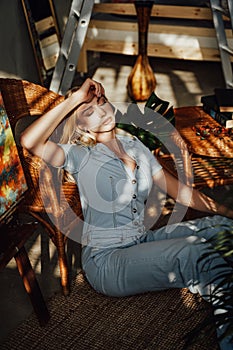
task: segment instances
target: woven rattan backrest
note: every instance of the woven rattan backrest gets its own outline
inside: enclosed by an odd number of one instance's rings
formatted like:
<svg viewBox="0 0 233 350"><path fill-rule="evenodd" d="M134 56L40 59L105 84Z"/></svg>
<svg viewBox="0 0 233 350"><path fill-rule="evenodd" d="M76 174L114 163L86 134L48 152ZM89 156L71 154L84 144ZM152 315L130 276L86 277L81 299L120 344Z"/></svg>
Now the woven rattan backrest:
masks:
<svg viewBox="0 0 233 350"><path fill-rule="evenodd" d="M58 170L49 166L40 158L33 155L19 145L18 148L28 185L29 189L26 193L25 197L20 206L24 213L28 213L41 223L49 235L56 247L61 276L61 283L64 295L69 294L69 273L65 245L67 240L67 236L71 234L73 229L76 235L77 224L80 222L82 227L80 219L82 213L77 184L68 182L61 183L61 175L59 178ZM0 78L0 86L5 106L11 125L19 144L21 132L38 117L54 107L58 104L63 101L64 97L59 95L40 86L23 80L4 78ZM59 131L55 131L53 139L56 142L59 137Z"/></svg>
<svg viewBox="0 0 233 350"><path fill-rule="evenodd" d="M38 115L42 114L51 109L61 102L65 98L41 86L24 80L4 78L0 78L0 89L2 92L4 103L12 126L14 127L16 123L21 117L29 115Z"/></svg>
<svg viewBox="0 0 233 350"><path fill-rule="evenodd" d="M41 115L52 108L63 100L63 97L39 85L23 80L4 78L0 78L0 89L2 93L5 107L11 124L14 131L18 120L26 116L30 116ZM43 173L43 180L48 185L43 187L49 189L45 196L51 199L50 203L47 202L46 212L53 212L57 215L59 210L59 206L53 181L51 171L43 161L43 160L30 154L27 150L23 150L19 145L19 151L27 180L30 190L30 196L26 196L26 202L28 206L28 209L38 212L45 211L44 204L44 198L42 198L40 188L41 187L40 180Z"/></svg>
<svg viewBox="0 0 233 350"><path fill-rule="evenodd" d="M0 78L0 89L2 93L5 106L13 131L18 120L26 116L31 116L40 115L51 109L61 102L65 98L39 85L23 80L4 78ZM52 213L56 216L60 216L61 210L65 210L66 204L60 202L59 194L59 190L57 190L55 182L57 174L52 173L50 168L45 164L43 160L31 154L26 150L19 147L19 151L27 180L30 190L30 195L25 199L29 209L37 212L44 211ZM76 213L81 213L81 208L79 204L78 195L79 197L77 186L74 184L66 184L65 187L66 197L66 201L72 205ZM41 188L46 189L47 207L44 209L45 195L41 196ZM44 184L39 183L42 177L43 177Z"/></svg>

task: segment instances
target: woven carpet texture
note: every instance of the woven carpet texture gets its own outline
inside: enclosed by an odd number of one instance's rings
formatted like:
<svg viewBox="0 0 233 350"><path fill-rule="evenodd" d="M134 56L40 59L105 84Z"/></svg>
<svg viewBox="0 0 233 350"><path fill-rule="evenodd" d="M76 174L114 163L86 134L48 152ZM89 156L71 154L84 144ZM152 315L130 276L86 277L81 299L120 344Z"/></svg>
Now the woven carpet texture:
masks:
<svg viewBox="0 0 233 350"><path fill-rule="evenodd" d="M85 350L141 350L145 349L152 350L218 350L215 332L213 325L192 337L193 343L188 345L185 341L184 337L206 318L211 315L211 309L208 303L202 300L199 295L193 295L186 289L175 289L158 292L148 293L122 298L107 297L97 293L91 288L81 272L72 282L70 295L66 298L61 294L57 294L47 303L51 316L49 323L44 327L39 326L36 316L33 314L16 329L10 335L0 346L0 350L58 350L62 349Z"/></svg>

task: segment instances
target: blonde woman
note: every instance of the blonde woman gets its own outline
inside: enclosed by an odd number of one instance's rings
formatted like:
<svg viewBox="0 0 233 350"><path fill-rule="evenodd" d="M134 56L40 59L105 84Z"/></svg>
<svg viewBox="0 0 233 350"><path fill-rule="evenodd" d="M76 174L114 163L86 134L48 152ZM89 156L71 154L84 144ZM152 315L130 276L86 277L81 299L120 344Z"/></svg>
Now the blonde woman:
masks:
<svg viewBox="0 0 233 350"><path fill-rule="evenodd" d="M218 279L213 282L218 273L232 271L230 266L222 266L223 261L220 257L199 263L198 259L206 252L205 240L215 236L223 225L232 225L233 211L217 203L212 199L199 192L188 187L162 169L155 157L137 138L116 134L114 110L106 98L104 89L100 83L87 79L80 88L53 109L42 116L26 129L21 136L21 144L34 154L42 158L53 166L67 170L78 183L84 219L82 239L82 266L88 280L96 291L113 296L125 296L144 292L187 287L194 293L198 292L208 301ZM144 229L144 209L152 186L165 192L175 199L180 191L180 203L213 215L191 221L178 223L169 228L163 227L153 231ZM65 117L66 123L61 143L57 144L48 139ZM225 339L220 343L221 349L233 349L232 344ZM216 312L226 312L219 308ZM191 200L187 201L188 196Z"/></svg>

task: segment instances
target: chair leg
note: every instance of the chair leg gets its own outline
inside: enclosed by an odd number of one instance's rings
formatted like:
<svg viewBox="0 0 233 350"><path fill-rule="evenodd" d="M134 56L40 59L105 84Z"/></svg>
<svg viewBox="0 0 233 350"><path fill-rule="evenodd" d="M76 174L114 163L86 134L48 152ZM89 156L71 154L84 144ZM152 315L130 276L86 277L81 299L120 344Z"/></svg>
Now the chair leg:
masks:
<svg viewBox="0 0 233 350"><path fill-rule="evenodd" d="M36 278L35 273L32 267L26 251L24 247L22 247L15 256L16 261L19 273L23 281L26 290L31 300L32 305L39 321L40 325L45 326L50 318L49 312L46 305Z"/></svg>
<svg viewBox="0 0 233 350"><path fill-rule="evenodd" d="M43 226L47 232L50 238L56 247L57 249L58 256L58 260L60 271L61 284L63 292L65 296L69 295L70 291L69 280L69 275L67 258L65 248L65 238L63 233L57 229L52 227L41 215L35 212L31 211L30 210L30 214L40 222ZM59 226L58 222L56 226Z"/></svg>
<svg viewBox="0 0 233 350"><path fill-rule="evenodd" d="M68 264L67 257L66 253L65 248L64 234L62 232L58 231L57 230L55 239L56 241L56 246L58 255L58 259L60 271L61 281L61 285L63 290L63 294L66 296L69 295L70 291L69 274Z"/></svg>

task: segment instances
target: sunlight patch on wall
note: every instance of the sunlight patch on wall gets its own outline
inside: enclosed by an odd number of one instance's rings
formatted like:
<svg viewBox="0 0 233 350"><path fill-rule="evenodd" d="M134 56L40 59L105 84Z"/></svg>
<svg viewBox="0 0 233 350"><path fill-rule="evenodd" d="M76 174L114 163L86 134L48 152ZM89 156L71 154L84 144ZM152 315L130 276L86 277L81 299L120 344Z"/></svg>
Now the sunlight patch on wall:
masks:
<svg viewBox="0 0 233 350"><path fill-rule="evenodd" d="M170 78L168 74L163 74L159 73L157 74L155 73L157 84L155 91L158 96L162 99L171 102L169 103L175 107L177 106L177 102L176 97L174 91L175 87L172 86Z"/></svg>
<svg viewBox="0 0 233 350"><path fill-rule="evenodd" d="M180 81L182 81L188 92L192 93L193 94L198 94L202 93L201 89L200 88L199 83L196 78L195 74L192 72L183 71L175 70L174 73L178 78L179 76Z"/></svg>
<svg viewBox="0 0 233 350"><path fill-rule="evenodd" d="M115 69L111 68L101 67L97 69L93 77L94 80L101 82L105 89L106 95L110 101L115 102L123 102L127 101L128 97L127 92L127 80L132 68L133 67L125 66L121 66L118 72Z"/></svg>

